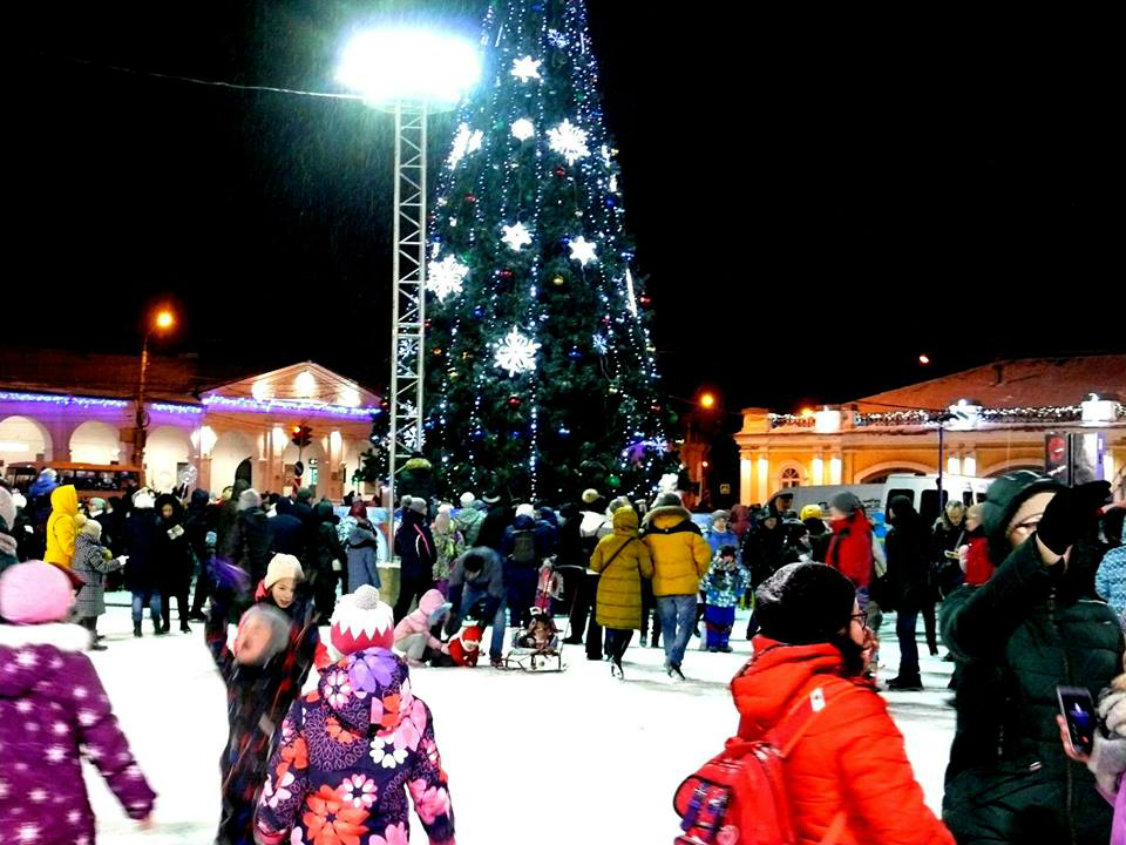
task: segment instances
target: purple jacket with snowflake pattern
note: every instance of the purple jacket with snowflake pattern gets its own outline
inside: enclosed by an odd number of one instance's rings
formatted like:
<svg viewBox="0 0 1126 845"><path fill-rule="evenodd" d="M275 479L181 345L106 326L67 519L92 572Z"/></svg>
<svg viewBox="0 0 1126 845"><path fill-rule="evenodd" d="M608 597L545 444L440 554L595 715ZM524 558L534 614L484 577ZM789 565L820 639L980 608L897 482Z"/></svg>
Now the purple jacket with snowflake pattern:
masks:
<svg viewBox="0 0 1126 845"><path fill-rule="evenodd" d="M0 624L0 773L0 843L95 843L95 820L86 793L80 761L83 756L96 766L131 818L143 819L151 812L155 796L135 762L92 663L83 652L89 643L89 633L77 625L53 624L22 626Z"/></svg>
<svg viewBox="0 0 1126 845"><path fill-rule="evenodd" d="M370 649L345 658L323 670L318 689L295 702L281 727L257 811L257 836L265 844L313 845L326 842L361 842L367 845L407 845L409 833L407 790L432 843L453 844L454 824L446 774L441 766L429 708L412 694L406 663L386 649Z"/></svg>

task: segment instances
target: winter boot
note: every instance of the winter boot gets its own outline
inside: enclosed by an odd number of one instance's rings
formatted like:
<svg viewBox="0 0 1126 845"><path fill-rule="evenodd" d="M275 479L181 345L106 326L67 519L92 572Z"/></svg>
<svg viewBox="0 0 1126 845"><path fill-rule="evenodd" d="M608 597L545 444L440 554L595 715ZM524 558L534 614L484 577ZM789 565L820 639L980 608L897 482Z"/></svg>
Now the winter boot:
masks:
<svg viewBox="0 0 1126 845"><path fill-rule="evenodd" d="M153 621L154 633L157 636L163 636L167 633L167 629L164 628L161 620L158 618Z"/></svg>
<svg viewBox="0 0 1126 845"><path fill-rule="evenodd" d="M133 636L140 639L143 635L141 626L143 625L140 621L135 621L133 625Z"/></svg>
<svg viewBox="0 0 1126 845"><path fill-rule="evenodd" d="M191 634L191 629L188 624L186 620L182 620L180 624L180 629L181 633L187 634Z"/></svg>
<svg viewBox="0 0 1126 845"><path fill-rule="evenodd" d="M924 689L921 679L918 675L910 676L902 676L902 675L888 681L887 686L889 691L920 691Z"/></svg>

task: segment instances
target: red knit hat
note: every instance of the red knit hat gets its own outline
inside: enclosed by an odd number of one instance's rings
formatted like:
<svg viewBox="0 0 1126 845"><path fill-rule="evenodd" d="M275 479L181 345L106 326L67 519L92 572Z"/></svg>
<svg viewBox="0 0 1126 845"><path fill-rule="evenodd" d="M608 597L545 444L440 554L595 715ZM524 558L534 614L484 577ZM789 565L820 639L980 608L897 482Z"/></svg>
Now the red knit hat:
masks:
<svg viewBox="0 0 1126 845"><path fill-rule="evenodd" d="M394 621L392 608L380 600L379 590L369 585L362 585L354 593L343 596L338 603L331 619L330 639L333 646L341 655L348 655L371 648L392 649L394 637Z"/></svg>

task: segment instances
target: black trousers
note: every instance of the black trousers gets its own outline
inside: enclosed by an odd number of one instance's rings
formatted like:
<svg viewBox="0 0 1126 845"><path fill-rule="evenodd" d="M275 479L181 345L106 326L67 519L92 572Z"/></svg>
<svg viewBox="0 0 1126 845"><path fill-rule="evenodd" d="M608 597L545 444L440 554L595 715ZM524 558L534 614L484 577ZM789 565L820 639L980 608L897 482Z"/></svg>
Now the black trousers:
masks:
<svg viewBox="0 0 1126 845"><path fill-rule="evenodd" d="M201 567L196 580L195 591L192 602L191 615L202 615L204 608L212 590L212 586L206 562Z"/></svg>
<svg viewBox="0 0 1126 845"><path fill-rule="evenodd" d="M603 652L602 642L603 636L602 628L597 622L594 609L600 575L584 573L570 618L571 633L569 638L572 643L583 642L585 633L586 650L587 656L592 659L601 659Z"/></svg>
<svg viewBox="0 0 1126 845"><path fill-rule="evenodd" d="M606 640L605 647L606 653L613 661L620 662L628 648L633 636L633 630L613 629L606 629Z"/></svg>
<svg viewBox="0 0 1126 845"><path fill-rule="evenodd" d="M433 587L433 577L425 576L401 576L399 595L393 610L396 624L409 613L413 603L421 598L424 593Z"/></svg>
<svg viewBox="0 0 1126 845"><path fill-rule="evenodd" d="M328 624L335 608L337 579L335 573L330 569L325 570L317 570L314 575L312 585L314 604L315 608L321 619L321 624Z"/></svg>
<svg viewBox="0 0 1126 845"><path fill-rule="evenodd" d="M186 581L178 584L171 585L162 589L162 607L163 629L170 630L172 597L176 599L181 623L187 623L190 610L188 601L190 581Z"/></svg>

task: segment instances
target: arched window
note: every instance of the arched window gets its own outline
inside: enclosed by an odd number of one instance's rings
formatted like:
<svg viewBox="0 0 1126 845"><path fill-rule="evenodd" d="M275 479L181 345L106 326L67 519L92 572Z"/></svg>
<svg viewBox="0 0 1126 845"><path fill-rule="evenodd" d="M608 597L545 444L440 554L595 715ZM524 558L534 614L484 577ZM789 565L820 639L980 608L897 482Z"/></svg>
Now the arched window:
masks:
<svg viewBox="0 0 1126 845"><path fill-rule="evenodd" d="M787 467L781 472L780 485L782 489L797 487L801 486L802 479L800 470L794 467Z"/></svg>

